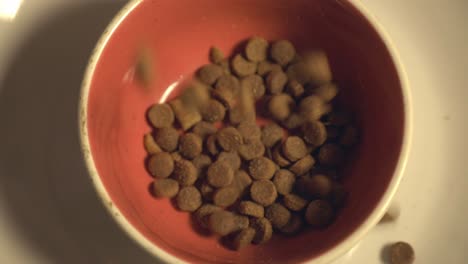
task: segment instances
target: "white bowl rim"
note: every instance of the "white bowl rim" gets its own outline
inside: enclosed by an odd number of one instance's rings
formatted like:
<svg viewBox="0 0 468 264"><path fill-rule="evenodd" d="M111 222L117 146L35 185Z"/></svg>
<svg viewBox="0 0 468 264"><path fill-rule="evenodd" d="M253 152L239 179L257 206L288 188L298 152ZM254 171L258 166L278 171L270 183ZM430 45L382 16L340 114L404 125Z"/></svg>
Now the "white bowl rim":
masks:
<svg viewBox="0 0 468 264"><path fill-rule="evenodd" d="M389 36L380 23L376 19L359 0L350 0L350 3L356 7L370 23L374 28L383 41L391 56L399 77L403 96L404 110L404 132L401 150L398 162L393 176L386 191L377 205L366 220L351 234L333 248L325 252L309 262L315 264L324 264L329 263L340 256L344 254L359 242L380 220L387 210L402 178L408 159L412 137L412 120L413 114L412 110L408 79L399 55ZM79 102L79 131L82 151L89 174L95 188L106 209L124 231L133 239L152 255L166 263L186 263L186 262L168 253L154 244L137 230L125 217L113 202L100 178L93 159L88 136L87 123L87 109L90 84L97 62L100 57L105 46L115 30L126 17L135 8L144 0L130 0L116 15L109 24L101 36L96 45L89 60L82 84Z"/></svg>

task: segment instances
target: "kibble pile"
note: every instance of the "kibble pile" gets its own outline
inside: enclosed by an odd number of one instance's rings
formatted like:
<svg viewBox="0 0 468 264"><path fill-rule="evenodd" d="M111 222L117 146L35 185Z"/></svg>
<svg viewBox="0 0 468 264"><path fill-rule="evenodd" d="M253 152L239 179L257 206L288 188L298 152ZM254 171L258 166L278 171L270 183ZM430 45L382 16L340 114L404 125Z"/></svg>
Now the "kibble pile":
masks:
<svg viewBox="0 0 468 264"><path fill-rule="evenodd" d="M347 153L357 140L357 131L349 114L333 105L333 101L339 90L333 79L326 54L322 51L312 51L299 55L290 41L281 40L270 43L263 38L253 37L247 43L242 53L236 54L230 59L225 58L220 49L212 48L210 52L211 63L200 68L195 79L178 98L167 103L152 105L147 113L147 117L154 130L144 136L144 145L149 155L147 169L154 178L153 193L156 197L173 198L179 210L193 213L199 225L220 236L226 236L231 242L231 247L237 250L252 243L259 244L267 242L276 231L289 236L296 234L307 225L311 228L324 228L332 222L347 197L346 191L339 183L340 176L336 170L343 162ZM263 126L256 125L257 116L269 121Z"/></svg>

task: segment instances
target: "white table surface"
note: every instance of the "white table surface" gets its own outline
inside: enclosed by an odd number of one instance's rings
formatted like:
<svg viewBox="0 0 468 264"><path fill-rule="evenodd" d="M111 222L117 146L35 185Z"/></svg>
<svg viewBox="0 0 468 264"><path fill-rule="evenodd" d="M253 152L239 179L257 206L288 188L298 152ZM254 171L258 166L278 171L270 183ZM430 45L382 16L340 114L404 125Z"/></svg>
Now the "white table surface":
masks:
<svg viewBox="0 0 468 264"><path fill-rule="evenodd" d="M103 29L124 2L119 0L24 0L16 18L10 21L0 18L0 263L22 264L63 263L154 263L153 259L124 235L99 203L89 180L80 155L77 127L77 101L81 78L90 52ZM468 116L468 7L468 0L361 0L385 27L400 53L410 81L414 114L414 132L411 152L404 179L395 199L401 207L401 215L397 222L378 226L354 249L334 263L382 263L381 250L386 244L400 240L408 241L414 246L418 263L433 264L445 263L449 264L468 263Z"/></svg>

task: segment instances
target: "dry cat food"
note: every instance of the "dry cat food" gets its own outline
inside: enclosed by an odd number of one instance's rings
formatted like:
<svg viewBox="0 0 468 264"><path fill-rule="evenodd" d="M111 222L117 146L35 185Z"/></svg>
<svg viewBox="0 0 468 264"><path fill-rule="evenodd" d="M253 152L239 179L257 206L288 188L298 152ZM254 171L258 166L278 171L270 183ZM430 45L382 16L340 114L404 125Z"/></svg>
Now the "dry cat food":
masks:
<svg viewBox="0 0 468 264"><path fill-rule="evenodd" d="M150 106L147 112L147 119L153 130L144 136L144 147L148 154L146 168L154 178L152 192L155 197L173 198L176 206L179 210L193 213L196 221L200 226L230 242L232 249L239 250L248 245L265 243L276 233L291 236L307 229L322 229L331 224L342 207L346 205L347 189L337 180L343 177L337 172L358 140L358 130L350 114L342 109L336 109L336 99L340 89L333 79L326 54L320 50L298 54L293 44L285 39L271 42L259 37L253 37L247 41L243 51L227 59L219 48L213 47L209 53L211 63L203 66L197 71L195 80L176 98L169 102ZM399 245L395 250L395 258L407 255L407 249ZM263 125L257 125L257 116L264 120Z"/></svg>

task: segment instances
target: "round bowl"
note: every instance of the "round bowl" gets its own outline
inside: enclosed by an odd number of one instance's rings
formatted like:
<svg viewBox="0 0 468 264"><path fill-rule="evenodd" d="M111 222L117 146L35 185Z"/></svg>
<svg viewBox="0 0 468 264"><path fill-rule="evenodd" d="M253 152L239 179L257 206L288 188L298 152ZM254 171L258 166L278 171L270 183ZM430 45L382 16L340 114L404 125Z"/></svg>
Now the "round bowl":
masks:
<svg viewBox="0 0 468 264"><path fill-rule="evenodd" d="M89 62L82 88L80 108L80 131L84 156L93 182L104 204L118 224L137 242L160 260L170 263L184 262L197 263L293 263L300 262L327 263L349 250L376 224L385 212L401 179L408 153L410 133L410 116L409 95L406 79L394 48L381 28L359 2L319 0L221 0L133 0L125 6L110 24L99 41ZM265 245L251 246L237 252L222 247L215 238L201 235L192 228L189 214L176 211L168 199L154 199L148 189L153 180L145 170L144 162L146 154L142 142L143 135L151 130L145 119L145 112L152 103L164 101L174 93L174 89L180 80L193 74L197 67L208 62L208 49L215 44L228 55L235 49L237 44L255 34L271 40L290 39L299 51L317 47L324 49L328 54L335 79L341 85L342 103L356 114L361 133L361 140L345 170L344 186L349 190L349 200L332 225L323 230L309 230L294 237L276 236ZM142 47L149 48L154 67L155 77L151 89L143 89L134 79L136 55Z"/></svg>

